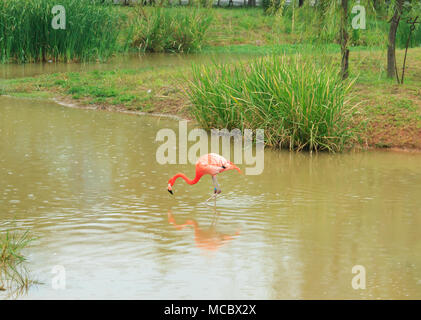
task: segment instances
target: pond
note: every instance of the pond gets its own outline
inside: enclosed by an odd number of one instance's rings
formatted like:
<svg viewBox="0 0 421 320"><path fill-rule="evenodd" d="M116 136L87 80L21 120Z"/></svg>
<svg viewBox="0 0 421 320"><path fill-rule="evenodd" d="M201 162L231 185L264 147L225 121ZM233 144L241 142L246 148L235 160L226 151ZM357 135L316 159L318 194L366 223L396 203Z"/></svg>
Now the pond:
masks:
<svg viewBox="0 0 421 320"><path fill-rule="evenodd" d="M20 64L0 64L0 79L8 79L39 76L39 75L66 72L81 72L98 70L99 71L104 71L117 69L138 68L152 67L157 68L180 66L190 66L191 64L215 62L228 62L234 60L239 60L243 58L257 57L259 55L253 53L239 54L225 53L185 54L152 53L144 54L128 53L130 54L121 55L114 57L107 62L89 63L69 63L55 62Z"/></svg>
<svg viewBox="0 0 421 320"><path fill-rule="evenodd" d="M31 275L42 284L33 286L19 298L40 299L48 298L67 299L178 299L391 298L421 298L421 154L382 152L353 152L341 154L321 154L294 153L265 150L264 171L259 175L241 175L234 171L225 172L218 177L223 192L215 207L203 204L212 191L211 178L206 176L194 187L177 180L174 197L166 191L168 178L180 171L194 177L194 165L159 165L155 158L160 143L154 140L160 128L178 129L178 121L161 118L68 108L51 102L0 97L0 230L12 229L29 230L36 239L25 251ZM366 271L366 289L354 290L352 284L354 265L362 265ZM56 265L65 268L66 289L57 291L52 285Z"/></svg>

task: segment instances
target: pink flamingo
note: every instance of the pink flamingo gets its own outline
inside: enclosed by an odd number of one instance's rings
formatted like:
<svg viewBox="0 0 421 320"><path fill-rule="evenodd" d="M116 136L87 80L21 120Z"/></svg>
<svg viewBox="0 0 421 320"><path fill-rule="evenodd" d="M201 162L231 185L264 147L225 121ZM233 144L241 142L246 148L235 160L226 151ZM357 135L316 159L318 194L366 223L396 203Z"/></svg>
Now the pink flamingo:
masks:
<svg viewBox="0 0 421 320"><path fill-rule="evenodd" d="M201 156L196 163L196 173L195 177L192 181L182 173L178 173L168 180L168 191L173 194L172 188L177 178L183 178L188 184L193 185L199 181L203 175L207 174L211 175L214 187L214 193L206 202L213 198L217 199L216 198L222 191L217 181L216 175L224 171L235 169L241 174L241 170L231 162L227 160L223 157L215 153L212 153Z"/></svg>

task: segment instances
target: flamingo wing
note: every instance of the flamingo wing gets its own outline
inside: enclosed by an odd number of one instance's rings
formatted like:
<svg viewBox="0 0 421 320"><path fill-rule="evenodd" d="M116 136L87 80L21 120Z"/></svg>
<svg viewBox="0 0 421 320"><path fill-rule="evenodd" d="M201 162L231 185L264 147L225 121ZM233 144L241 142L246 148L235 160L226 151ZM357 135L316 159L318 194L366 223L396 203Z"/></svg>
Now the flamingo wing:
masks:
<svg viewBox="0 0 421 320"><path fill-rule="evenodd" d="M202 156L198 159L196 166L198 166L201 171L205 174L215 175L226 170L235 169L239 170L237 167L223 157L219 155L214 153L210 153Z"/></svg>

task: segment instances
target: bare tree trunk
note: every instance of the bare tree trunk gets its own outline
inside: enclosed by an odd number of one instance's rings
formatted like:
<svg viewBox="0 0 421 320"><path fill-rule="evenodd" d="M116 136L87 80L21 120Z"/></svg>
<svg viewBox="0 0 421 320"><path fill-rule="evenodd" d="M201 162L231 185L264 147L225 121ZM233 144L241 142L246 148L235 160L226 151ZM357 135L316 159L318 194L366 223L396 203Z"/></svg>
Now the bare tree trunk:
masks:
<svg viewBox="0 0 421 320"><path fill-rule="evenodd" d="M348 21L348 0L341 0L342 4L341 23L340 37L341 45L341 53L342 57L341 64L341 71L342 79L344 79L348 78L349 74L349 57L348 40L349 38L347 25Z"/></svg>
<svg viewBox="0 0 421 320"><path fill-rule="evenodd" d="M393 16L390 23L389 38L388 46L387 61L387 77L392 78L396 75L397 77L396 56L396 35L400 20L404 2L404 0L396 0L394 15ZM398 81L399 83L399 78Z"/></svg>

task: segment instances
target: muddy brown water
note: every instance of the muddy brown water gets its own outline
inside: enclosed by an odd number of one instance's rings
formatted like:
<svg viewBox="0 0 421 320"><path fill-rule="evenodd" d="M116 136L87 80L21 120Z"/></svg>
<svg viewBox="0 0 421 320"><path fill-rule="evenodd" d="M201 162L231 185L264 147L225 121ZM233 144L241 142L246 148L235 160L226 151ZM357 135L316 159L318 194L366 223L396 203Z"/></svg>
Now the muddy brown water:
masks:
<svg viewBox="0 0 421 320"><path fill-rule="evenodd" d="M0 79L9 79L31 77L47 74L67 72L81 72L98 70L99 71L104 71L118 69L147 68L149 67L158 68L180 66L188 66L194 63L228 62L245 58L249 59L258 56L252 53L248 54L215 53L199 54L173 54L159 53L137 54L129 53L131 54L121 55L111 58L108 62L88 63L70 63L54 62L19 64L0 64Z"/></svg>
<svg viewBox="0 0 421 320"><path fill-rule="evenodd" d="M211 178L205 177L194 187L178 181L175 187L175 197L166 192L168 178L180 171L192 177L194 173L193 165L158 165L155 154L160 143L155 141L157 130L164 128L178 130L178 121L161 118L68 108L50 102L0 97L0 230L15 229L22 231L28 229L37 239L25 250L31 275L43 284L31 286L21 299L86 299L95 298L118 299L195 299L216 298L221 299L348 298L379 299L421 298L421 154L381 152L355 152L333 155L324 153L311 155L265 150L264 171L258 176L240 175L234 171L221 174L219 180L223 192L215 207L203 204L212 191ZM366 289L355 290L352 286L352 267L360 264L366 269ZM55 290L52 285L55 265L65 267L66 290Z"/></svg>

